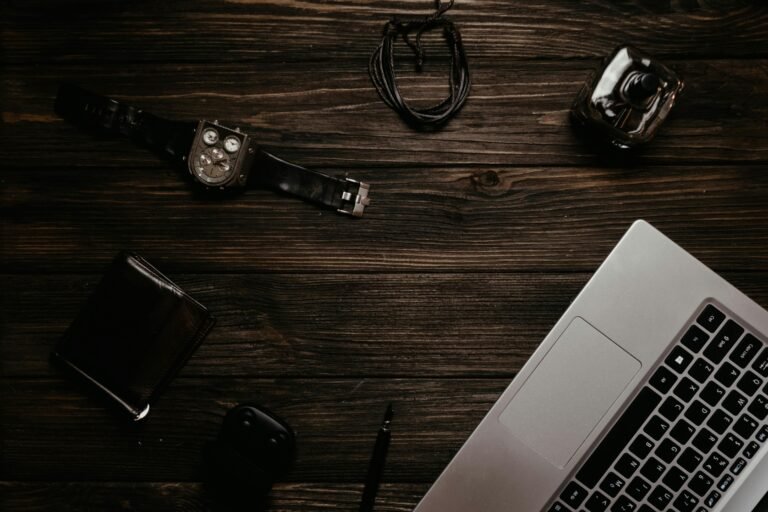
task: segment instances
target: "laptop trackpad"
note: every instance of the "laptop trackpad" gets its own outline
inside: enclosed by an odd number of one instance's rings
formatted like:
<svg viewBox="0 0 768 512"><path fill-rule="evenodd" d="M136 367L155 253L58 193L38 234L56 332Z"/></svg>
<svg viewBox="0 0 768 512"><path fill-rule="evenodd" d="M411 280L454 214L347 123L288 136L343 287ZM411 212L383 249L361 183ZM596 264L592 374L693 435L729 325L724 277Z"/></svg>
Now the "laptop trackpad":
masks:
<svg viewBox="0 0 768 512"><path fill-rule="evenodd" d="M508 427L515 436L551 463L560 468L565 467L572 457L641 367L641 363L578 316L571 323L526 381L500 416L501 423Z"/></svg>

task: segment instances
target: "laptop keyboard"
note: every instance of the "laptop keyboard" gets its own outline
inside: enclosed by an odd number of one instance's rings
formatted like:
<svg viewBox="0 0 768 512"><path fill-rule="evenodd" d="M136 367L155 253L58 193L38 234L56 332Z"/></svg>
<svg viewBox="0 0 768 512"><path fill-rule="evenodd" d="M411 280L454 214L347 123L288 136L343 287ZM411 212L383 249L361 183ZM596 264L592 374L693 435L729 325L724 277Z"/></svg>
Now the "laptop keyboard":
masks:
<svg viewBox="0 0 768 512"><path fill-rule="evenodd" d="M696 320L674 346L613 427L583 464L550 508L548 512L710 512L736 481L768 438L768 347L736 321L712 304L703 307Z"/></svg>

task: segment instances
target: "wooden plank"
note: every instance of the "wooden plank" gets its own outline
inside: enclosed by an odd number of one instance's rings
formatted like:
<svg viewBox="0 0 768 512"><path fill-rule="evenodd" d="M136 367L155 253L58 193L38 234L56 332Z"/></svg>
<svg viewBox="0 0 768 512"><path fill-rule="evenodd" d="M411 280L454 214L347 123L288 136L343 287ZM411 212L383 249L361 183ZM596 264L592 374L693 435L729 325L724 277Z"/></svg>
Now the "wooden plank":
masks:
<svg viewBox="0 0 768 512"><path fill-rule="evenodd" d="M489 166L474 168L363 171L357 176L372 183L372 203L363 219L354 220L262 189L222 201L199 194L162 166L154 169L18 169L4 172L5 190L0 202L4 215L0 263L7 272L99 272L120 249L133 249L169 273L263 272L458 271L466 272L545 271L594 271L634 220L643 217L716 270L764 270L768 264L768 174L765 167L639 167L629 170L606 168L504 168Z"/></svg>
<svg viewBox="0 0 768 512"><path fill-rule="evenodd" d="M597 62L567 61L526 62L494 59L476 59L472 65L474 86L464 110L442 130L420 134L409 128L379 99L368 77L365 62L306 63L298 67L280 63L244 67L240 64L93 66L74 65L45 67L30 73L26 67L10 66L0 79L0 113L5 142L0 147L0 158L18 168L65 165L116 168L158 166L159 158L123 139L99 140L66 124L54 114L52 106L59 83L69 80L172 119L219 119L243 128L261 143L283 156L309 166L319 166L361 174L372 168L421 166L436 168L464 165L561 165L604 165L574 133L567 116L574 97ZM768 60L675 62L671 61L688 83L670 118L653 143L633 161L641 164L768 163ZM448 80L437 71L422 78L405 71L401 80L404 96L418 100L443 98Z"/></svg>
<svg viewBox="0 0 768 512"><path fill-rule="evenodd" d="M230 376L284 378L293 376L314 377L489 377L512 378L588 279L591 274L400 274L354 275L344 274L172 275L173 280L210 308L219 322L180 374L186 377L223 377ZM4 331L0 344L0 376L59 376L59 372L50 366L48 355L99 279L97 275L77 276L28 276L3 276L4 288L10 291L2 304ZM725 277L763 306L768 306L768 273L735 273Z"/></svg>
<svg viewBox="0 0 768 512"><path fill-rule="evenodd" d="M512 376L524 362L589 276L581 274L553 275L440 274L360 275L283 275L263 274L255 275L234 275L172 276L177 283L210 308L218 323L183 371L184 376L256 376L260 377L313 376ZM0 376L56 376L48 361L48 353L98 281L99 276L4 276L6 288L18 291L3 304L6 328L0 344ZM767 284L761 297L768 297L768 274L760 277L751 275L757 283Z"/></svg>
<svg viewBox="0 0 768 512"><path fill-rule="evenodd" d="M90 482L62 483L0 482L0 506L5 511L24 512L28 511L47 512L94 510L138 510L144 512L206 512L216 509L217 500L205 485L198 483L176 482L148 483L114 483ZM347 484L286 483L274 486L269 507L270 512L343 511L358 512L363 485ZM428 484L391 484L383 483L376 499L376 512L411 512L428 488Z"/></svg>
<svg viewBox="0 0 768 512"><path fill-rule="evenodd" d="M0 379L0 446L4 455L0 461L0 480L75 481L199 481L203 476L202 447L216 436L224 413L238 402L253 401L264 404L288 421L299 435L297 464L287 481L308 482L362 483L376 434L387 403L393 401L397 414L384 479L388 482L429 482L434 480L507 385L510 379L292 379L178 378L157 403L146 422L136 425L105 410L100 402L69 381L56 379Z"/></svg>
<svg viewBox="0 0 768 512"><path fill-rule="evenodd" d="M367 1L293 2L270 0L186 2L166 1L142 5L140 10L125 2L91 2L86 9L73 6L73 2L36 2L15 2L4 10L0 23L4 44L0 56L3 62L24 63L78 61L146 61L219 62L223 60L290 61L366 58L377 44L384 23L394 15L406 18L432 13L432 3L427 0L409 1ZM527 2L499 2L492 0L459 2L450 14L461 27L471 57L567 58L603 55L619 42L629 41L659 55L710 57L768 56L768 8L758 0L702 1L694 3L672 2L591 0L579 2L577 10L569 0L539 0Z"/></svg>

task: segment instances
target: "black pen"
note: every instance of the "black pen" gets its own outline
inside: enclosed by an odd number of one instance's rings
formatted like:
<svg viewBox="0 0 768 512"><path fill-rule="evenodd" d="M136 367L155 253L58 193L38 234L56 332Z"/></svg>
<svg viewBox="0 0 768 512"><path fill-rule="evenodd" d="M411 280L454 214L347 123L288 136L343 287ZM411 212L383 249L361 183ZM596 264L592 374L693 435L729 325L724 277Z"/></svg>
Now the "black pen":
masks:
<svg viewBox="0 0 768 512"><path fill-rule="evenodd" d="M384 467L385 462L391 437L391 422L393 415L393 410L391 402L387 408L383 422L379 430L367 474L360 507L360 512L372 512Z"/></svg>

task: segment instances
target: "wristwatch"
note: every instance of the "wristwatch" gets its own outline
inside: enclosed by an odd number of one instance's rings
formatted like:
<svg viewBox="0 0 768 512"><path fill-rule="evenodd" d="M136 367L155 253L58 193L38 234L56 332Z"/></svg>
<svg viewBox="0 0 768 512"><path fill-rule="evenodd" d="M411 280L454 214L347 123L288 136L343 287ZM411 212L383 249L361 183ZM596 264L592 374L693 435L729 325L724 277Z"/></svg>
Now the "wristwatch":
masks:
<svg viewBox="0 0 768 512"><path fill-rule="evenodd" d="M242 190L251 181L297 196L311 202L334 209L340 213L362 218L365 208L369 203L369 184L345 177L337 178L288 162L261 149L252 137L237 128L226 127L217 121L201 120L197 122L173 121L156 116L140 109L88 91L70 84L60 85L55 105L56 114L76 125L102 134L123 135L187 168L194 180L206 188L213 190Z"/></svg>

